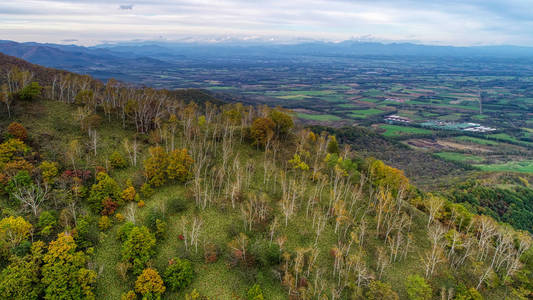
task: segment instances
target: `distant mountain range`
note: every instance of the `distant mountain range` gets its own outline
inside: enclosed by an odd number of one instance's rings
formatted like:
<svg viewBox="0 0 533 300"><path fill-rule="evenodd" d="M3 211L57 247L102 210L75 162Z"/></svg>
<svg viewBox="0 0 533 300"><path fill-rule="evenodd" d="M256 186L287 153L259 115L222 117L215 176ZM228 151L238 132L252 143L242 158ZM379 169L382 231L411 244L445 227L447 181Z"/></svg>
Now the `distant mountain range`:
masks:
<svg viewBox="0 0 533 300"><path fill-rule="evenodd" d="M374 42L346 41L337 43L327 42L308 42L296 44L275 44L252 42L223 42L215 43L144 41L110 43L89 47L85 47L73 45L45 44L31 42L23 43L0 40L0 52L25 59L31 62L51 67L57 67L94 66L114 64L128 64L132 58L138 64L158 64L171 60L178 60L183 58L218 57L239 57L243 58L257 56L269 57L316 56L339 56L343 57L358 56L417 56L430 57L434 56L453 57L475 57L514 58L533 57L533 48L516 46L483 46L469 47L435 46L406 43L396 43L386 44Z"/></svg>
<svg viewBox="0 0 533 300"><path fill-rule="evenodd" d="M340 58L345 59L367 57L405 57L415 58L481 59L515 59L533 61L533 48L514 46L491 46L469 47L433 46L408 43L395 43L387 44L374 42L346 41L337 43L329 42L305 41L295 44L278 44L254 41L233 41L209 43L192 42L140 41L108 43L90 47L30 42L22 43L0 40L0 52L23 59L33 63L49 67L63 69L84 74L89 74L104 80L112 77L130 82L143 83L147 75L160 74L168 70L183 67L187 64L201 65L207 62L219 64L249 62L267 62L278 61L289 63L301 61L310 62L317 58Z"/></svg>
<svg viewBox="0 0 533 300"><path fill-rule="evenodd" d="M132 55L126 56L122 53L115 53L107 49L101 48L95 48L72 45L48 44L36 43L32 42L22 43L0 40L0 52L26 60L32 63L54 68L75 69L81 67L91 67L95 68L102 67L107 67L110 65L127 65L133 63L138 67L144 65L149 65L162 64L163 62L154 58L144 57L140 55Z"/></svg>
<svg viewBox="0 0 533 300"><path fill-rule="evenodd" d="M527 57L533 58L533 48L516 46L487 46L465 47L423 45L408 43L396 43L386 44L374 42L346 41L337 43L327 42L307 42L295 44L275 44L251 42L190 43L178 42L147 41L143 42L128 42L98 45L91 48L123 53L129 55L142 55L164 59L173 59L181 57L234 57L247 58L256 56L279 58L289 58L297 56L333 56L346 57L379 56L450 57L495 58L520 58Z"/></svg>

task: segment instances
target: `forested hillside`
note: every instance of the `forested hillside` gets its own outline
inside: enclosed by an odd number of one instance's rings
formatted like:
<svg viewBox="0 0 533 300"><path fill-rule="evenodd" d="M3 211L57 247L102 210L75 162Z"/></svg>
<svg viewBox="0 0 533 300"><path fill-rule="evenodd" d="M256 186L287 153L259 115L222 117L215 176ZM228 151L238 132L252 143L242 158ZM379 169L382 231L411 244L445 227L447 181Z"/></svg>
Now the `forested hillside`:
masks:
<svg viewBox="0 0 533 300"><path fill-rule="evenodd" d="M128 86L112 80L104 84L92 78L43 68L0 55L1 92L0 145L0 299L428 299L527 299L533 297L533 255L530 232L517 230L486 215L476 215L460 203L452 203L439 194L422 192L399 170L338 142L334 134L306 129L294 123L291 113L280 108L254 107L219 102L201 91L170 91Z"/></svg>

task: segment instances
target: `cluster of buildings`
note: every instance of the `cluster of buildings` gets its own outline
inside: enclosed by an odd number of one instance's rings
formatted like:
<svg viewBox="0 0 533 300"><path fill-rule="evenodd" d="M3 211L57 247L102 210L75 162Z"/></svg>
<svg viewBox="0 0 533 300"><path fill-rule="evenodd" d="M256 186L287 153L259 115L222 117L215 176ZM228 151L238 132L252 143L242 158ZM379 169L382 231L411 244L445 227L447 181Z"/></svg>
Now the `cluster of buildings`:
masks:
<svg viewBox="0 0 533 300"><path fill-rule="evenodd" d="M435 129L464 131L468 132L485 133L492 132L498 130L495 128L489 127L476 123L460 123L450 122L435 120L430 120L432 121L427 121L420 124L421 126L430 128ZM389 115L384 117L384 121L391 124L396 123L406 124L413 122L409 118L396 115Z"/></svg>
<svg viewBox="0 0 533 300"><path fill-rule="evenodd" d="M403 99L394 97L389 97L384 100L389 101L391 101L399 103L403 103L407 100Z"/></svg>
<svg viewBox="0 0 533 300"><path fill-rule="evenodd" d="M393 122L402 123L408 123L412 122L409 118L403 117L396 115L390 115L385 117L385 121L389 122L390 123L395 123Z"/></svg>
<svg viewBox="0 0 533 300"><path fill-rule="evenodd" d="M496 131L498 129L480 125L480 124L476 123L460 123L440 121L428 121L420 124L421 126L426 127L437 129L452 130L464 131L469 132L484 133Z"/></svg>
<svg viewBox="0 0 533 300"><path fill-rule="evenodd" d="M486 127L488 126L483 126L479 124L475 123L467 123L473 126L465 128L464 127L463 131L476 132L483 133L495 131L497 130L496 128Z"/></svg>

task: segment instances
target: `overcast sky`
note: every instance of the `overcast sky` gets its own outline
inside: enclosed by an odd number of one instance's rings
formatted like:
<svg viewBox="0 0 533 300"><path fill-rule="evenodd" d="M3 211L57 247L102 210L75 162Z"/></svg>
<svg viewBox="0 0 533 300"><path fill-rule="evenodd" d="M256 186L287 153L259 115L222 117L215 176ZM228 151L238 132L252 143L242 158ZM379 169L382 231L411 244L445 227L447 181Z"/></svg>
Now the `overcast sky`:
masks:
<svg viewBox="0 0 533 300"><path fill-rule="evenodd" d="M172 40L192 37L206 40L225 37L273 39L286 41L299 38L337 41L355 38L359 39L383 41L406 41L429 44L466 45L481 45L508 44L533 46L533 0L223 0L135 0L127 1L105 0L0 0L0 38L19 41L58 42L90 45L108 41L140 39L144 40L163 39Z"/></svg>

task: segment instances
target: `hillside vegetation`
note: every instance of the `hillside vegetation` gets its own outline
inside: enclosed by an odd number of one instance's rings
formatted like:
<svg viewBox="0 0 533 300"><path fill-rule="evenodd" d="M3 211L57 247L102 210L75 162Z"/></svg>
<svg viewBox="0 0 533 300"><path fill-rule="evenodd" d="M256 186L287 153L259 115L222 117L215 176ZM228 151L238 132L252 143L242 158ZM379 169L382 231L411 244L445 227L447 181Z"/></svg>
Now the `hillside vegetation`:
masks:
<svg viewBox="0 0 533 300"><path fill-rule="evenodd" d="M193 101L196 95L188 97L168 91L129 87L113 80L104 84L89 77L50 70L13 68L4 63L1 98L4 105L0 122L0 198L1 202L0 237L0 297L6 299L388 299L524 299L533 297L533 256L530 234L498 222L489 216L475 215L462 205L450 202L443 197L418 190L400 170L338 143L335 135L302 128L282 108L246 107L240 104L214 104L205 96L200 103Z"/></svg>

